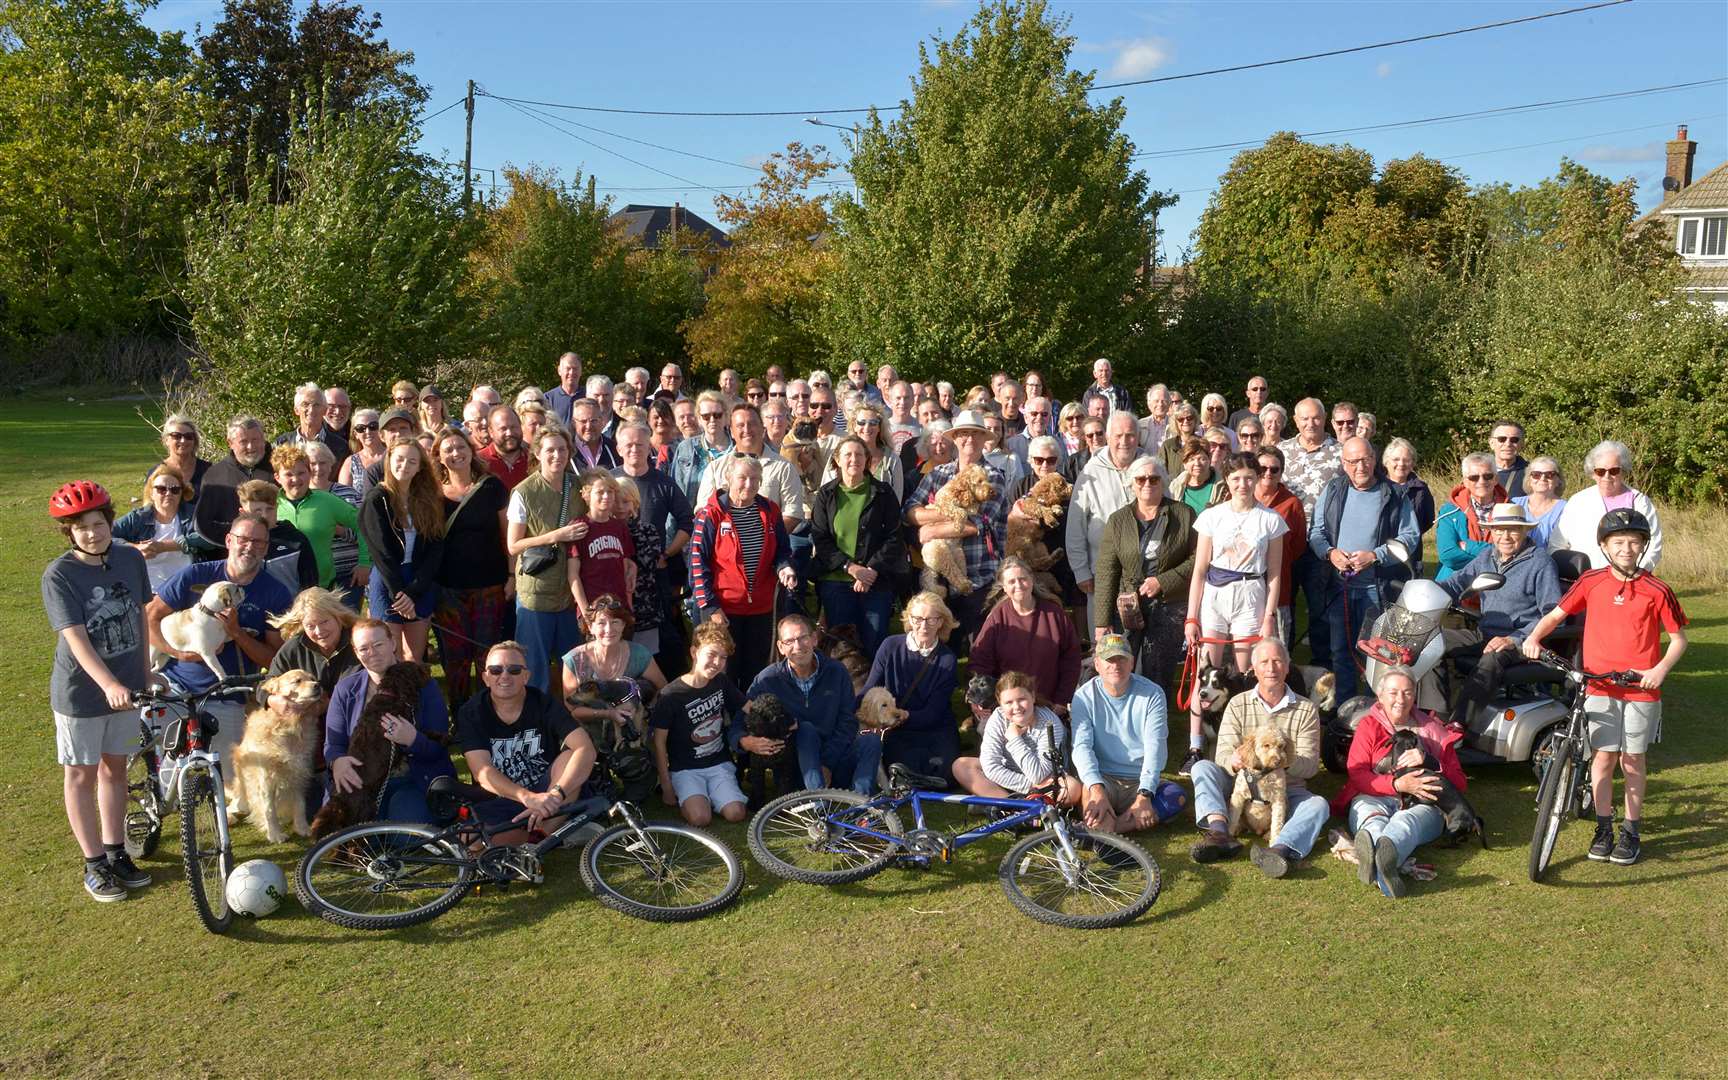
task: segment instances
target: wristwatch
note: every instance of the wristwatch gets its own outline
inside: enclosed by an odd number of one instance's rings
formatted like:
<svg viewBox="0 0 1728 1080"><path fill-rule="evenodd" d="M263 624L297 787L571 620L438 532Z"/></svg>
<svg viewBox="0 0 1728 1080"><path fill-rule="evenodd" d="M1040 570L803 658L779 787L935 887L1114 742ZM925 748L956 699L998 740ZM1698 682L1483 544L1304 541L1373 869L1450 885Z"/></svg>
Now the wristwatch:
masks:
<svg viewBox="0 0 1728 1080"><path fill-rule="evenodd" d="M556 793L560 799L567 798L567 793L561 784L554 784L548 789L548 793Z"/></svg>
<svg viewBox="0 0 1728 1080"><path fill-rule="evenodd" d="M1139 788L1137 794L1142 797L1143 797L1149 802L1153 802L1155 799L1155 792L1143 788Z"/></svg>

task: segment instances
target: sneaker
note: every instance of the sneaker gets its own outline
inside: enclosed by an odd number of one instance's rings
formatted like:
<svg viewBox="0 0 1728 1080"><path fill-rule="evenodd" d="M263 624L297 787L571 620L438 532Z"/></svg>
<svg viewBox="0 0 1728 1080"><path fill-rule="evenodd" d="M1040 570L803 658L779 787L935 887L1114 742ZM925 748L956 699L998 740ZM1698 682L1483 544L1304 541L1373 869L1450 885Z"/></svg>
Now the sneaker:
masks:
<svg viewBox="0 0 1728 1080"><path fill-rule="evenodd" d="M1401 899L1407 894L1408 886L1399 869L1400 862L1395 845L1383 837L1375 844L1373 861L1376 883L1384 895L1396 899Z"/></svg>
<svg viewBox="0 0 1728 1080"><path fill-rule="evenodd" d="M1371 886L1375 885L1374 870L1374 845L1372 837L1363 829L1358 829L1354 836L1354 851L1356 859L1358 877L1362 884Z"/></svg>
<svg viewBox="0 0 1728 1080"><path fill-rule="evenodd" d="M84 886L92 898L99 902L112 902L124 900L128 895L127 890L116 881L112 868L106 864L91 866L87 864L84 875Z"/></svg>
<svg viewBox="0 0 1728 1080"><path fill-rule="evenodd" d="M1609 861L1616 865L1627 866L1634 864L1640 856L1640 833L1627 829L1623 826L1609 856Z"/></svg>
<svg viewBox="0 0 1728 1080"><path fill-rule="evenodd" d="M1208 864L1220 861L1236 854L1241 850L1242 844L1221 830L1207 829L1203 835L1203 839L1191 847L1191 857L1197 863Z"/></svg>
<svg viewBox="0 0 1728 1080"><path fill-rule="evenodd" d="M1596 828L1593 839L1588 851L1588 858L1597 861L1609 861L1611 850L1614 846L1614 830L1612 824L1599 824Z"/></svg>
<svg viewBox="0 0 1728 1080"><path fill-rule="evenodd" d="M1259 869L1269 878L1280 879L1288 874L1292 860L1286 850L1277 845L1269 846L1255 845L1249 857L1253 865Z"/></svg>
<svg viewBox="0 0 1728 1080"><path fill-rule="evenodd" d="M109 855L109 867L115 880L126 889L139 889L153 884L153 879L149 873L137 867L126 852L122 851Z"/></svg>
<svg viewBox="0 0 1728 1080"><path fill-rule="evenodd" d="M1204 754L1202 750L1197 748L1191 748L1181 763L1177 773L1179 777L1190 777L1195 764L1204 759Z"/></svg>

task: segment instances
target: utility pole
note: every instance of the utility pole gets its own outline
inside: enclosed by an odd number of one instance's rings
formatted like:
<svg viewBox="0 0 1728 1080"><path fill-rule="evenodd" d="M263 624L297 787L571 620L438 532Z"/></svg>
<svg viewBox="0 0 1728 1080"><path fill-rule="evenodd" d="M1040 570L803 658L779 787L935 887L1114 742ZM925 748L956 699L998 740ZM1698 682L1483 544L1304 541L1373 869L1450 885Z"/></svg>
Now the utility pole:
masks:
<svg viewBox="0 0 1728 1080"><path fill-rule="evenodd" d="M471 78L467 82L467 92L465 101L466 123L464 162L463 209L465 215L469 212L472 192L472 141L475 106L475 82Z"/></svg>

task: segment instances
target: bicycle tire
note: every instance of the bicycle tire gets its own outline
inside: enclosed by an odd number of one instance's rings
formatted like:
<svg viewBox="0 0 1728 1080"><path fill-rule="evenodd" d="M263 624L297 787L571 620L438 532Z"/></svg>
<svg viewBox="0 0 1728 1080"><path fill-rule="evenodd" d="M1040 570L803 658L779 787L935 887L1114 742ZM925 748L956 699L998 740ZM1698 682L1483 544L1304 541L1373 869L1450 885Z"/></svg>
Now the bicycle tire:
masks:
<svg viewBox="0 0 1728 1080"><path fill-rule="evenodd" d="M129 758L127 779L128 787L128 801L124 845L129 857L135 860L151 857L158 848L162 831L162 805L157 793L158 768L153 754L139 753Z"/></svg>
<svg viewBox="0 0 1728 1080"><path fill-rule="evenodd" d="M898 845L851 833L839 838L823 819L844 807L860 807L872 800L858 793L834 789L820 789L788 793L768 803L751 819L748 835L749 849L761 868L780 878L806 884L837 885L863 880L885 869L902 849ZM892 810L869 810L859 821L895 837L904 832L897 814ZM829 868L803 866L791 861L801 849ZM845 863L842 868L832 868L832 863Z"/></svg>
<svg viewBox="0 0 1728 1080"><path fill-rule="evenodd" d="M678 922L698 919L729 906L737 899L745 883L742 862L729 846L698 828L672 824L650 823L642 826L658 847L659 865L651 865L639 854L628 849L637 832L628 825L615 825L594 838L583 850L580 865L581 878L600 903L626 915L652 922ZM702 883L718 874L704 872L699 862L704 853L713 857L725 872L717 890ZM639 898L644 886L652 895L667 896L683 890L693 894L691 902L674 904Z"/></svg>
<svg viewBox="0 0 1728 1080"><path fill-rule="evenodd" d="M294 883L296 893L306 910L336 925L355 930L392 930L419 924L438 917L460 902L472 888L477 871L473 860L432 825L403 822L370 822L332 833L311 846L295 868ZM387 886L400 879L401 870L379 863L402 850L422 850L433 843L443 849L437 855L452 862L433 864L455 870L455 879L431 900L418 906L385 914L357 909L357 902L345 899L346 895L382 897L396 893ZM330 883L320 880L320 870L330 870Z"/></svg>
<svg viewBox="0 0 1728 1080"><path fill-rule="evenodd" d="M1569 736L1554 740L1554 758L1543 776L1538 790L1536 823L1531 842L1528 864L1529 880L1539 882L1550 864L1560 829L1564 822L1574 786L1573 777L1575 761Z"/></svg>
<svg viewBox="0 0 1728 1080"><path fill-rule="evenodd" d="M1019 911L1038 921L1071 929L1100 929L1121 926L1136 919L1154 904L1161 889L1161 874L1155 861L1136 843L1111 833L1070 830L1069 841L1083 861L1079 869L1090 888L1075 888L1062 873L1060 842L1056 830L1047 830L1027 837L1012 847L1001 863L999 877L1004 892ZM1055 906L1063 901L1091 898L1084 906L1104 909L1092 912L1078 912ZM1112 879L1119 874L1125 879L1120 885Z"/></svg>
<svg viewBox="0 0 1728 1080"><path fill-rule="evenodd" d="M225 934L232 922L233 914L228 907L225 888L228 876L232 869L232 852L221 847L216 818L216 787L208 770L184 778L180 811L181 819L182 860L189 893L196 913L207 930L216 934Z"/></svg>

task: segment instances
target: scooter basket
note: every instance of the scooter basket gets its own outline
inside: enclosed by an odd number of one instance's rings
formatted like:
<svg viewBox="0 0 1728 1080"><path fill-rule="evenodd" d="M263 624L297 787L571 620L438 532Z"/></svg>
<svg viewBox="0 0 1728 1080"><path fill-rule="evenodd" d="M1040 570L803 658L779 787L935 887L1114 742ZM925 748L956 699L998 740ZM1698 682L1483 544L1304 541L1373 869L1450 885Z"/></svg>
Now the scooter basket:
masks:
<svg viewBox="0 0 1728 1080"><path fill-rule="evenodd" d="M1432 616L1415 613L1401 607L1395 606L1387 610L1378 637L1409 651L1413 656L1419 654L1430 639L1439 629L1439 622Z"/></svg>

